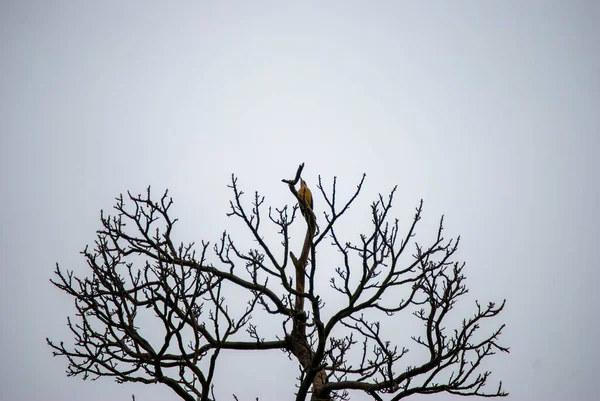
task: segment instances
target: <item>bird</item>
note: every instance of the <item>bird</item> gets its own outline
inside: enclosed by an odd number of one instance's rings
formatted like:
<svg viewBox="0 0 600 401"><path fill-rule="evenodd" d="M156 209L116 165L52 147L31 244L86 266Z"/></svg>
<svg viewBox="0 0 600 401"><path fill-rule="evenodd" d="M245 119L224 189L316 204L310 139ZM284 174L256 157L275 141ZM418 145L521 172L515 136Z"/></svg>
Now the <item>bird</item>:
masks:
<svg viewBox="0 0 600 401"><path fill-rule="evenodd" d="M313 206L313 201L312 194L310 190L307 186L305 181L301 178L301 185L299 190L298 191L298 198L304 202L304 206L308 206L311 210L312 212ZM302 215L305 215L304 209L301 204L301 208L300 208Z"/></svg>

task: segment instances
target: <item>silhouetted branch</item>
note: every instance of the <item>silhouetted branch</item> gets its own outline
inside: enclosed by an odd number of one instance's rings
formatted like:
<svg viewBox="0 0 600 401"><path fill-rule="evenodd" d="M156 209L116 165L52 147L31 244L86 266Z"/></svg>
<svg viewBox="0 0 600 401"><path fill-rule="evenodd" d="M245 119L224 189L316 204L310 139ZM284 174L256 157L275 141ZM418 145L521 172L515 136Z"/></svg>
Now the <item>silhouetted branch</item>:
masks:
<svg viewBox="0 0 600 401"><path fill-rule="evenodd" d="M371 229L350 242L336 224L347 213L363 187L364 174L348 201L337 202L337 177L328 192L319 177L317 186L322 198L315 208L296 189L305 164L299 166L293 179L283 179L295 199L292 207L270 208L265 219L265 198L256 193L247 201L235 175L231 177L232 195L228 216L242 220L257 245L254 249L239 248L231 235L225 231L216 242L184 243L175 240L174 229L177 219L171 217L172 200L166 191L157 201L152 200L150 186L144 194L116 197L115 216L100 214L101 226L94 244L82 251L89 272L84 278L57 266L52 284L75 299L76 318L66 320L74 339L73 347L47 340L55 355L63 356L70 362L66 374L95 380L101 376L114 377L118 382L165 383L184 400L214 400L214 379L217 360L222 350L260 350L279 349L296 359L300 367L296 399L327 400L348 400L352 391L361 391L380 401L384 393L393 401L412 395L445 392L458 395L505 396L501 382L493 392L484 390L492 372L480 370L484 358L510 350L499 343L504 324L483 334L483 327L503 310L506 303L482 305L476 301L474 313L455 326L448 318L459 299L467 293L463 263L454 260L461 239L444 239L443 215L434 238L428 245L414 241L416 227L424 212L422 200L403 235L401 222L390 215L396 187L387 196L379 195L370 208ZM422 323L423 332L412 336L411 344L381 329L399 312L410 313ZM330 288L343 296L344 306L326 318L321 312L328 294L317 294L315 281L331 270ZM335 270L319 263L317 249L326 237L339 253L341 259ZM280 319L281 331L263 337L257 317L261 312ZM291 244L289 232L300 208L307 228L302 243ZM424 350L426 356L414 367L404 361L411 345ZM281 250L269 247L264 233L274 229L266 238L279 235ZM228 304L226 295L232 287L245 303ZM320 232L317 220L319 212L325 222Z"/></svg>

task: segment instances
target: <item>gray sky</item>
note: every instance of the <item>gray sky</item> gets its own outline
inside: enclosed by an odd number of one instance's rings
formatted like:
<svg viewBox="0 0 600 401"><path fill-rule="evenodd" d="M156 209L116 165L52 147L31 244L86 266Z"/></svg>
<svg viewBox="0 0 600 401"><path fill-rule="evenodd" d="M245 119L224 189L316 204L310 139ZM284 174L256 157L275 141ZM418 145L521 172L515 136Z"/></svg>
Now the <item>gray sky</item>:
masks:
<svg viewBox="0 0 600 401"><path fill-rule="evenodd" d="M346 2L302 2L181 2L176 5L158 2L1 1L0 6L0 197L1 269L0 400L128 400L134 392L139 400L176 400L177 396L161 386L118 385L107 379L90 382L65 377L66 360L53 357L43 338L71 341L65 318L74 312L71 299L49 284L55 262L85 274L84 262L78 252L94 241L100 209L110 209L115 196L129 189L139 193L150 183L158 193L168 187L175 201L174 213L180 220L177 236L182 241L216 240L224 228L236 231L240 223L226 218L229 176L234 171L248 194L258 188L273 206L293 202L281 179L292 175L300 162L306 161L305 178L313 185L320 173L327 181L338 175L340 194L349 194L364 171L368 181L352 216L361 224L368 221L368 205L378 194L400 185L394 212L407 224L420 197L425 199L425 216L418 239L432 238L438 216L446 214L447 235L462 235L461 259L466 261L470 300L458 308L465 316L472 313L471 299L509 301L498 322L508 324L502 339L512 352L489 359L493 382L502 379L513 400L590 400L600 393L598 374L598 241L598 153L600 124L600 1L562 1ZM263 361L272 365L269 375L220 387L221 401L234 392L246 399L291 399L296 370L283 353L268 353ZM226 359L216 383L224 383L227 370L238 375L255 373L256 354ZM348 232L348 239L357 239L358 232Z"/></svg>

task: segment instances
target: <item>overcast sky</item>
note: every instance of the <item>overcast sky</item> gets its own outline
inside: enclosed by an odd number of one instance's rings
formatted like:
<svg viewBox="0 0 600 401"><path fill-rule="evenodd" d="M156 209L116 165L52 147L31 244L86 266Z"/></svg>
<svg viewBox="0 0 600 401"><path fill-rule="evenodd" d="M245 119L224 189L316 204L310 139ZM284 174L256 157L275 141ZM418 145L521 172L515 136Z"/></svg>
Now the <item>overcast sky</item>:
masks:
<svg viewBox="0 0 600 401"><path fill-rule="evenodd" d="M394 212L406 224L420 198L425 200L425 215L419 237L432 238L438 217L445 213L448 235L462 235L461 261L465 259L470 298L457 309L466 317L473 312L472 300L508 301L505 312L495 322L508 324L502 339L512 352L488 359L494 384L501 379L514 400L591 400L600 394L598 371L599 350L598 195L600 112L600 1L588 1L300 2L293 2L15 1L0 1L0 263L1 269L0 400L19 401L131 400L177 400L177 396L164 386L118 385L104 377L94 383L65 377L66 360L52 357L44 337L71 343L65 316L75 314L72 300L48 283L56 262L85 276L85 263L78 252L94 241L100 209L110 209L121 191L140 192L149 184L159 193L168 187L175 201L173 214L181 220L176 236L181 241L216 240L224 228L236 231L242 226L226 217L229 175L236 173L247 194L259 189L273 206L293 202L281 179L293 176L299 163L306 162L304 177L313 186L319 174L328 182L337 175L340 195L350 194L364 171L368 180L352 216L359 221L368 221L368 205L381 192L400 186ZM219 400L231 400L233 391L244 399L279 400L293 398L295 369L282 352L225 359L217 378ZM265 374L250 381L239 378L256 373L261 366ZM240 380L223 385L232 371ZM316 213L324 200L315 197ZM319 273L327 280L333 270ZM358 232L346 233L356 240Z"/></svg>

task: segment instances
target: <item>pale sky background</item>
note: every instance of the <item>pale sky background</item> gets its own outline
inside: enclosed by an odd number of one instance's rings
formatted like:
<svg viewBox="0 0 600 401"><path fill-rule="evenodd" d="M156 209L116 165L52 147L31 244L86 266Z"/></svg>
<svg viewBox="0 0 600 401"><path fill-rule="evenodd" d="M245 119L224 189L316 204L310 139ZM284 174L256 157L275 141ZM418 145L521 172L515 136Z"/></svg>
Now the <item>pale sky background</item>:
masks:
<svg viewBox="0 0 600 401"><path fill-rule="evenodd" d="M600 394L598 375L600 324L598 281L598 154L600 126L600 1L473 1L301 2L0 1L0 262L1 270L0 399L18 401L130 400L133 393L138 401L178 400L167 387L115 383L106 377L94 382L65 377L66 359L52 357L44 337L71 343L65 316L74 314L73 300L49 284L55 262L86 275L81 249L94 242L100 209L109 210L120 192L141 192L150 183L158 194L168 187L175 201L173 214L181 220L175 236L182 241L216 240L224 228L239 233L240 223L226 218L229 175L236 172L246 193L259 189L274 207L293 202L281 179L293 176L300 161L306 162L305 179L313 186L319 174L328 182L337 175L341 195L348 195L365 171L368 181L351 217L361 224L348 225L347 239L356 239L376 195L400 185L394 212L406 226L420 197L425 199L425 217L417 238L425 242L434 235L435 221L445 213L447 236L463 235L459 258L467 262L469 297L457 310L465 316L472 314L473 299L509 302L495 324L507 323L502 341L512 352L488 359L492 383L502 380L512 400L593 400ZM282 352L224 358L216 381L219 400L232 400L232 392L244 400L292 400L296 368ZM333 269L321 273L325 283ZM325 201L316 197L315 210ZM357 393L352 400L368 399Z"/></svg>

